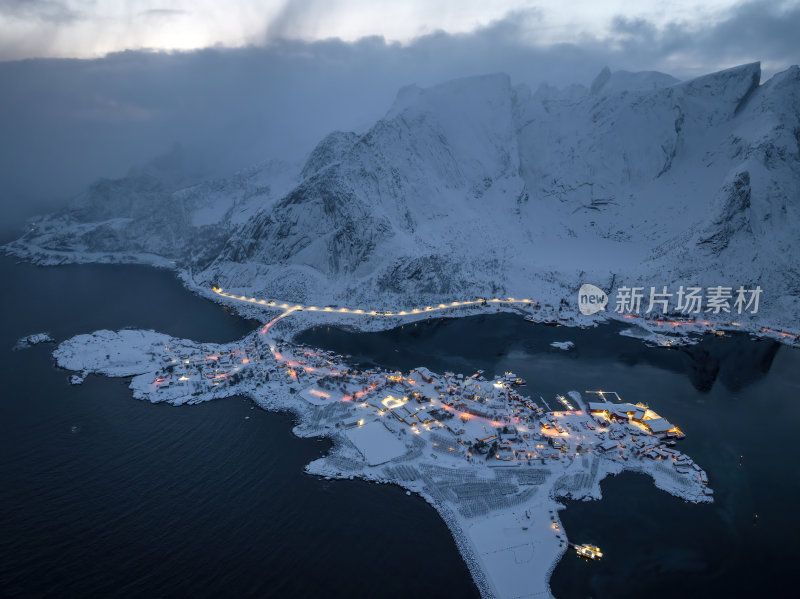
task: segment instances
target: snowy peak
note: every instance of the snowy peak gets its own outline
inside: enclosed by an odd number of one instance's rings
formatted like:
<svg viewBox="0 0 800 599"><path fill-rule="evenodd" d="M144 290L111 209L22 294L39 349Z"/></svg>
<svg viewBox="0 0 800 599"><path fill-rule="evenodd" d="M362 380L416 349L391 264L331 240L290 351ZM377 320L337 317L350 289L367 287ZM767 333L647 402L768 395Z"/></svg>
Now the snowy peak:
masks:
<svg viewBox="0 0 800 599"><path fill-rule="evenodd" d="M605 67L594 80L590 87L590 94L595 95L601 94L607 95L629 91L643 91L664 88L679 83L679 80L669 75L655 71L634 72L622 71L611 72L609 68Z"/></svg>
<svg viewBox="0 0 800 599"><path fill-rule="evenodd" d="M677 86L686 97L699 99L708 102L713 102L720 118L726 118L738 113L759 86L761 75L760 63L756 62L724 70L688 81Z"/></svg>
<svg viewBox="0 0 800 599"><path fill-rule="evenodd" d="M459 106L464 110L479 114L487 110L500 108L510 95L511 83L509 76L503 73L493 74L456 79L425 89L413 84L400 89L393 105L384 118L391 119L408 110L415 112L438 111L443 107Z"/></svg>
<svg viewBox="0 0 800 599"><path fill-rule="evenodd" d="M337 131L330 134L319 143L312 152L306 162L301 172L301 179L305 179L336 162L353 147L359 137L356 133Z"/></svg>
<svg viewBox="0 0 800 599"><path fill-rule="evenodd" d="M516 174L511 84L506 75L461 79L425 90L413 86L402 89L391 111L363 135L336 133L323 140L312 153L303 170L303 182L268 211L263 212L229 240L220 260L238 263L284 261L310 268L327 276L339 276L371 271L387 257L375 251L390 241L415 253L429 243L418 234L427 223L441 223L447 214L463 210L471 197L481 206L496 181Z"/></svg>

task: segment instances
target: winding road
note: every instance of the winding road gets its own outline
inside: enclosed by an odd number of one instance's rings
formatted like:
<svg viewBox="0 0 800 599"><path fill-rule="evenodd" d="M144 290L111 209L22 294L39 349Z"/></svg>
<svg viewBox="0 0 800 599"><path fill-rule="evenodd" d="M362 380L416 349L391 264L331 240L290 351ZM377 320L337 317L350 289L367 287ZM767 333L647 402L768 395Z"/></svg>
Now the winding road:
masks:
<svg viewBox="0 0 800 599"><path fill-rule="evenodd" d="M466 306L502 304L538 305L537 300L508 298L503 299L495 298L487 300L481 298L459 302L455 301L448 304L441 304L408 310L396 311L383 311L330 307L305 306L281 301L261 299L228 293L220 288L212 287L212 291L222 297L234 300L262 306L279 308L287 310L280 318L294 311L302 311L350 314L364 316L381 316L388 317L411 316Z"/></svg>

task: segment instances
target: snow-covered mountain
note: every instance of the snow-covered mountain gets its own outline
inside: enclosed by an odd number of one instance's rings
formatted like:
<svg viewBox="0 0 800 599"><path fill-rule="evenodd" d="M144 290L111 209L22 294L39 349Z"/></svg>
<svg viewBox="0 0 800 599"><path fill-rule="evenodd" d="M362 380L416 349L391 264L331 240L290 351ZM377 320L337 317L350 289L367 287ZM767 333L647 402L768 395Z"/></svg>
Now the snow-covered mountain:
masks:
<svg viewBox="0 0 800 599"><path fill-rule="evenodd" d="M386 115L364 134L336 132L323 139L300 169L272 163L226 179L174 190L144 175L97 183L68 210L40 220L11 250L38 259L81 259L152 253L193 269L195 280L297 301L365 303L397 306L422 297L438 301L491 294L570 299L579 284L714 285L762 284L763 309L774 324L797 322L800 254L800 68L792 67L762 84L757 62L682 82L662 73L601 72L590 87L574 86L561 90L544 85L534 92L501 74L456 80L428 89L404 87Z"/></svg>

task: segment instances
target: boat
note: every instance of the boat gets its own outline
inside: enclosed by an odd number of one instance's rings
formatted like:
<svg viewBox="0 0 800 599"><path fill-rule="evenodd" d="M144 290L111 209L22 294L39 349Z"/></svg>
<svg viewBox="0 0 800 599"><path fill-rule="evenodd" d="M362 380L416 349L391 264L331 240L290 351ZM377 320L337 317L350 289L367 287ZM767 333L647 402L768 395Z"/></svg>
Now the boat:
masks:
<svg viewBox="0 0 800 599"><path fill-rule="evenodd" d="M588 544L583 544L581 545L575 545L575 548L578 555L580 557L593 560L602 558L603 554L600 549L596 546Z"/></svg>

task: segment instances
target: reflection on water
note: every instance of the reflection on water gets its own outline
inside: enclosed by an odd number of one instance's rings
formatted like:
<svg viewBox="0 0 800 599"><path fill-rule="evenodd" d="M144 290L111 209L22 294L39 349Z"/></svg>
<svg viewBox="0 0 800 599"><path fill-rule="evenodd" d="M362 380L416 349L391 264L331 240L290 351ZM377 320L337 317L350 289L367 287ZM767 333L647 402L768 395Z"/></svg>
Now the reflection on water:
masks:
<svg viewBox="0 0 800 599"><path fill-rule="evenodd" d="M474 371L477 367L493 374L499 374L517 360L529 361L533 357L549 367L554 361L568 365L572 359L582 364L618 362L631 367L646 365L686 375L697 391L709 392L718 380L729 392L739 391L759 380L767 374L781 346L778 342L767 340L754 341L746 334L729 334L723 337L705 334L697 345L669 349L650 347L635 339L618 335L627 326L613 323L585 330L531 324L516 316L504 313L452 319L435 319L407 325L383 332L361 333L343 328L323 326L310 329L299 336L297 341L311 345L324 343L325 347L353 356L353 360L363 366L377 366L405 370L421 365L440 370ZM552 341L579 340L575 349L567 352L550 347ZM528 364L534 374L540 373L535 364Z"/></svg>
<svg viewBox="0 0 800 599"><path fill-rule="evenodd" d="M570 390L615 390L627 401L644 401L688 434L679 447L706 470L716 501L709 505L690 505L655 488L647 477L629 472L603 482L604 500L596 502L571 502L561 517L570 540L598 544L605 554L601 563L587 563L568 553L555 570L551 586L556 597L635 598L786 596L794 581L795 556L785 545L800 534L800 515L795 506L800 493L795 441L800 429L800 350L751 339L747 335L703 336L697 345L673 349L646 347L641 341L617 334L623 327L614 323L587 330L532 325L518 317L503 314L426 322L378 333L357 333L321 326L300 335L301 342L352 355L354 360L387 368L407 370L419 365L468 373L480 368L492 375L512 370L527 380L526 395L549 397ZM550 347L551 341L574 341L575 350L567 352Z"/></svg>

